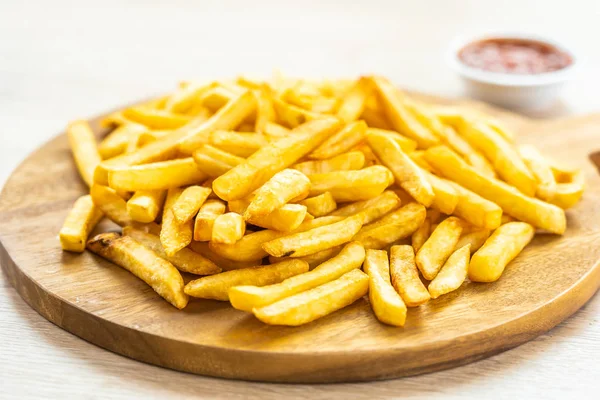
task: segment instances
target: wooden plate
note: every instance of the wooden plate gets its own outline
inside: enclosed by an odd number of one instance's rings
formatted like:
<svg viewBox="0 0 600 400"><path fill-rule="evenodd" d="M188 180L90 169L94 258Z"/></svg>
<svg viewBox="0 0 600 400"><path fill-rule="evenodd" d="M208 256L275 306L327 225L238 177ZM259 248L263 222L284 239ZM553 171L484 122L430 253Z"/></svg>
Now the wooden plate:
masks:
<svg viewBox="0 0 600 400"><path fill-rule="evenodd" d="M231 308L227 303L193 300L185 310L179 312L153 292L151 288L126 271L89 253L77 255L60 251L57 234L72 202L86 190L75 170L65 136L61 134L28 157L17 169L6 183L0 199L0 254L3 268L12 284L28 304L53 323L94 344L137 360L192 373L229 378L281 382L332 382L383 379L434 371L467 363L516 346L550 329L581 307L598 289L600 282L600 180L589 158L592 144L600 144L600 115L541 123L496 110L488 109L520 133L520 141L533 143L559 161L568 161L584 169L588 185L583 201L568 213L568 230L564 236L539 235L507 269L499 281L492 284L465 283L461 289L418 308L409 309L406 327L398 328L381 325L375 318L364 300L311 324L296 328L266 326L249 315ZM99 229L111 228L106 224Z"/></svg>

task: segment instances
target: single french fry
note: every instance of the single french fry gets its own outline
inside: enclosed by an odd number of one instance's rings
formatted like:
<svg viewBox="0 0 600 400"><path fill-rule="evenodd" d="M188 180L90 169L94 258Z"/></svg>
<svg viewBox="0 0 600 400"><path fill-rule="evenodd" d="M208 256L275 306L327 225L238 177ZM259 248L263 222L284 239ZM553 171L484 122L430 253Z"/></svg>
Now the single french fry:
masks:
<svg viewBox="0 0 600 400"><path fill-rule="evenodd" d="M366 274L358 269L354 269L335 280L309 290L284 299L264 307L253 309L254 315L263 322L272 325L281 325L298 326L315 320L347 306L359 299L368 292L369 280Z"/></svg>
<svg viewBox="0 0 600 400"><path fill-rule="evenodd" d="M356 121L348 124L338 132L326 140L307 156L309 157L307 158L325 160L347 152L364 140L367 129L367 124L363 121Z"/></svg>
<svg viewBox="0 0 600 400"><path fill-rule="evenodd" d="M372 90L367 79L361 77L345 95L338 109L337 114L338 118L347 123L357 120L363 113L368 98L371 94Z"/></svg>
<svg viewBox="0 0 600 400"><path fill-rule="evenodd" d="M194 241L211 241L214 222L217 217L225 213L226 207L225 203L217 199L212 199L204 202L200 208L196 216L194 226Z"/></svg>
<svg viewBox="0 0 600 400"><path fill-rule="evenodd" d="M306 206L308 212L315 217L320 217L329 214L337 208L337 203L329 191L324 193L304 200L299 203L300 204Z"/></svg>
<svg viewBox="0 0 600 400"><path fill-rule="evenodd" d="M60 231L59 236L62 249L67 251L78 252L84 252L88 236L103 216L102 212L94 203L90 195L85 195L78 198L69 212Z"/></svg>
<svg viewBox="0 0 600 400"><path fill-rule="evenodd" d="M459 202L459 196L453 184L426 171L424 172L432 188L435 195L431 206L448 215L454 212Z"/></svg>
<svg viewBox="0 0 600 400"><path fill-rule="evenodd" d="M257 114L254 128L256 133L266 134L266 128L268 124L276 119L276 114L273 105L273 100L268 85L260 84L253 93L256 99L257 107Z"/></svg>
<svg viewBox="0 0 600 400"><path fill-rule="evenodd" d="M382 77L372 77L370 81L374 84L375 90L378 94L386 116L396 130L401 133L416 141L421 148L427 148L439 143L439 139L417 120L418 119L407 110L399 96L399 90Z"/></svg>
<svg viewBox="0 0 600 400"><path fill-rule="evenodd" d="M256 232L249 233L233 244L227 244L212 242L214 241L209 242L209 247L212 251L221 256L231 260L245 262L254 261L258 264L261 264L260 260L269 255L262 247L263 244L281 236L281 232L270 230L264 230Z"/></svg>
<svg viewBox="0 0 600 400"><path fill-rule="evenodd" d="M494 130L484 123L472 121L461 125L460 133L472 146L480 150L493 164L498 174L503 180L512 185L528 196L534 196L536 189L536 182L534 177L516 151L507 141Z"/></svg>
<svg viewBox="0 0 600 400"><path fill-rule="evenodd" d="M371 306L378 320L384 323L395 326L403 326L406 320L407 308L404 302L400 296L395 290L391 283L389 261L387 252L383 250L373 250L371 249L366 251L366 256L363 269L369 275L369 298Z"/></svg>
<svg viewBox="0 0 600 400"><path fill-rule="evenodd" d="M95 168L102 162L101 158L94 135L87 121L81 120L70 122L67 128L67 134L70 146L77 168L82 179L90 188L94 182L93 178Z"/></svg>
<svg viewBox="0 0 600 400"><path fill-rule="evenodd" d="M318 252L350 241L355 234L360 230L363 222L363 217L361 214L346 218L339 222L278 238L265 243L262 246L265 251L272 256L281 257L300 257Z"/></svg>
<svg viewBox="0 0 600 400"><path fill-rule="evenodd" d="M408 245L397 245L390 248L390 272L392 285L400 295L407 307L417 307L429 301L430 295L420 278L415 262L415 255L412 246Z"/></svg>
<svg viewBox="0 0 600 400"><path fill-rule="evenodd" d="M210 132L209 136L209 143L214 146L236 156L245 158L248 157L254 153L260 148L267 144L267 141L263 135L258 133L240 132L218 130Z"/></svg>
<svg viewBox="0 0 600 400"><path fill-rule="evenodd" d="M450 182L454 187L458 195L458 202L453 212L457 216L477 227L489 230L495 229L501 224L501 220L504 215L501 208L495 203L486 199L471 191L455 183Z"/></svg>
<svg viewBox="0 0 600 400"><path fill-rule="evenodd" d="M170 96L168 98L165 103L165 110L175 113L186 113L197 104L201 104L199 100L201 96L209 90L215 87L216 83L202 84L193 83L178 90Z"/></svg>
<svg viewBox="0 0 600 400"><path fill-rule="evenodd" d="M435 196L434 191L424 171L413 162L400 148L393 140L386 136L368 133L367 136L367 141L381 162L391 170L397 183L413 197L418 202L428 207L433 203Z"/></svg>
<svg viewBox="0 0 600 400"><path fill-rule="evenodd" d="M216 243L233 244L239 240L244 236L246 225L244 220L241 215L233 212L229 212L218 216L214 221L212 231L211 242Z"/></svg>
<svg viewBox="0 0 600 400"><path fill-rule="evenodd" d="M289 167L298 170L308 176L313 174L335 172L333 171L354 170L360 170L365 164L365 157L363 153L359 151L352 151L347 153L341 154L332 158L324 160L307 161L295 164Z"/></svg>
<svg viewBox="0 0 600 400"><path fill-rule="evenodd" d="M369 224L401 206L401 200L393 191L387 190L380 195L368 200L351 203L330 213L331 216L340 216L347 217L361 212L364 217L364 225Z"/></svg>
<svg viewBox="0 0 600 400"><path fill-rule="evenodd" d="M98 146L98 150L102 159L106 160L124 153L131 138L141 135L148 132L149 128L143 125L131 122L128 122L117 127L100 142Z"/></svg>
<svg viewBox="0 0 600 400"><path fill-rule="evenodd" d="M282 299L313 288L334 280L353 269L360 268L365 258L365 252L363 247L359 243L351 242L345 246L339 254L308 272L297 275L287 279L280 283L262 287L252 286L240 286L232 287L229 291L229 298L233 307L237 309L250 312L255 308L259 308L273 303Z"/></svg>
<svg viewBox="0 0 600 400"><path fill-rule="evenodd" d="M231 100L208 119L191 131L179 144L179 150L184 154L190 155L198 148L202 145L208 143L210 132L217 130L228 130L235 129L243 120L256 111L256 100L252 92L247 91Z"/></svg>
<svg viewBox="0 0 600 400"><path fill-rule="evenodd" d="M346 202L364 200L372 198L381 194L393 181L393 176L389 169L379 165L369 167L355 171L338 171L320 174L313 174L309 176L311 184L310 192L309 196L315 196L329 191L337 202Z"/></svg>
<svg viewBox="0 0 600 400"><path fill-rule="evenodd" d="M437 274L448 258L452 253L461 236L463 224L461 220L455 217L449 217L443 221L432 231L431 235L416 254L415 261L424 278L431 281Z"/></svg>
<svg viewBox="0 0 600 400"><path fill-rule="evenodd" d="M183 292L184 283L180 273L171 263L161 258L154 252L130 237L121 235L117 233L104 233L96 236L87 242L87 248L94 253L113 262L127 270L148 284L162 297L177 308L182 309L188 304L188 296Z"/></svg>
<svg viewBox="0 0 600 400"><path fill-rule="evenodd" d="M237 261L228 259L219 255L211 250L208 242L200 242L192 241L188 247L195 252L208 259L214 263L223 270L227 271L236 269L252 267L257 265L257 260L245 261Z"/></svg>
<svg viewBox="0 0 600 400"><path fill-rule="evenodd" d="M532 173L537 183L535 194L539 198L546 201L550 201L554 196L556 192L556 181L550 165L533 145L522 145L518 147L518 154Z"/></svg>
<svg viewBox="0 0 600 400"><path fill-rule="evenodd" d="M407 154L414 162L417 165L426 171L431 173L435 173L435 172L432 166L425 160L424 155L424 150L416 150Z"/></svg>
<svg viewBox="0 0 600 400"><path fill-rule="evenodd" d="M210 275L218 273L222 271L215 263L190 249L186 247L169 257L165 252L158 236L130 226L123 227L123 235L131 237L163 258L172 263L175 267L181 271L199 275Z"/></svg>
<svg viewBox="0 0 600 400"><path fill-rule="evenodd" d="M235 166L245 161L245 159L217 148L210 145L203 145L193 153L193 157L199 169L200 170L209 176L216 177L221 175L228 171Z"/></svg>
<svg viewBox="0 0 600 400"><path fill-rule="evenodd" d="M274 139L288 136L291 130L285 127L274 122L267 121L262 129L262 133L272 140Z"/></svg>
<svg viewBox="0 0 600 400"><path fill-rule="evenodd" d="M410 153L415 151L417 147L417 143L413 140L406 137L397 132L391 130L375 128L367 128L367 135L376 136L382 136L392 140L397 143L400 148L406 153Z"/></svg>
<svg viewBox="0 0 600 400"><path fill-rule="evenodd" d="M426 216L426 212L425 207L415 202L411 202L403 207L394 211L375 221L363 227L353 239L360 242L368 249L381 249L401 239L411 236L422 224Z"/></svg>
<svg viewBox="0 0 600 400"><path fill-rule="evenodd" d="M297 229L307 216L307 210L306 206L298 204L285 204L285 205L264 216L257 217L253 217L247 220L247 223L268 229L285 232L288 232ZM237 213L243 215L251 202L247 199L242 199L228 202L229 210Z"/></svg>
<svg viewBox="0 0 600 400"><path fill-rule="evenodd" d="M487 239L485 243L472 257L468 270L469 280L476 282L493 282L499 279L507 264L515 258L533 238L535 232L534 228L530 224L522 222L510 222L501 226Z"/></svg>
<svg viewBox="0 0 600 400"><path fill-rule="evenodd" d="M202 105L208 109L213 112L217 112L230 102L235 99L236 95L237 94L224 87L217 84L217 86L208 90L200 96L199 101Z"/></svg>
<svg viewBox="0 0 600 400"><path fill-rule="evenodd" d="M313 254L301 257L295 258L299 260L306 261L309 265L311 270L328 260L336 256L342 249L344 245L339 245ZM292 259L289 257L279 257L269 256L268 259L271 264L282 261Z"/></svg>
<svg viewBox="0 0 600 400"><path fill-rule="evenodd" d="M426 153L427 160L446 177L462 186L499 205L505 212L521 221L527 222L537 227L547 230L552 233L563 234L566 228L566 219L563 209L534 198L527 197L511 186L501 181L487 177L466 164L460 157L447 148L442 146L428 149Z"/></svg>
<svg viewBox="0 0 600 400"><path fill-rule="evenodd" d="M244 219L249 220L259 217L263 217L271 213L294 199L302 199L307 196L311 187L311 182L305 175L298 171L293 169L284 169L276 174L257 190L256 194L249 205L244 214Z"/></svg>
<svg viewBox="0 0 600 400"><path fill-rule="evenodd" d="M291 128L295 128L309 121L319 119L321 115L320 114L305 110L297 106L285 102L278 98L273 98L273 104L277 117L278 121Z"/></svg>
<svg viewBox="0 0 600 400"><path fill-rule="evenodd" d="M190 117L180 114L176 114L172 112L165 110L154 109L142 106L137 106L123 110L123 116L132 121L146 126L152 129L176 129L186 124L190 121Z"/></svg>
<svg viewBox="0 0 600 400"><path fill-rule="evenodd" d="M90 195L94 203L102 212L106 217L118 225L123 226L130 225L133 221L127 211L126 201L112 189L101 185L94 184L90 190Z"/></svg>
<svg viewBox="0 0 600 400"><path fill-rule="evenodd" d="M470 244L466 244L453 252L434 279L430 283L428 288L431 298L435 299L444 294L446 294L459 288L465 280L468 272L470 255Z"/></svg>
<svg viewBox="0 0 600 400"><path fill-rule="evenodd" d="M172 211L177 223L182 224L193 219L196 215L201 207L205 202L212 191L211 189L199 186L192 186L185 188L177 200L172 206Z"/></svg>
<svg viewBox="0 0 600 400"><path fill-rule="evenodd" d="M491 230L485 229L478 229L467 233L463 233L455 247L455 251L469 244L471 254L475 252L482 247L485 242L491 234Z"/></svg>
<svg viewBox="0 0 600 400"><path fill-rule="evenodd" d="M571 175L568 182L562 182L557 184L554 196L550 202L555 205L563 209L567 209L573 207L582 197L585 186L585 181L583 172L578 170Z"/></svg>
<svg viewBox="0 0 600 400"><path fill-rule="evenodd" d="M173 207L182 194L183 189L179 188L168 189L168 191L164 206L162 222L162 227L160 233L160 240L167 256L172 256L179 251L191 243L193 235L193 221L191 220L184 223L179 223L175 218L173 211Z"/></svg>
<svg viewBox="0 0 600 400"><path fill-rule="evenodd" d="M192 157L132 166L126 166L114 169L108 173L109 187L118 190L134 191L143 190L162 190L194 184L199 184L207 178L207 175L199 169L193 158Z"/></svg>
<svg viewBox="0 0 600 400"><path fill-rule="evenodd" d="M132 220L144 223L155 221L163 205L166 194L166 190L155 190L153 191L136 191L132 197L127 202L126 206L128 214Z"/></svg>
<svg viewBox="0 0 600 400"><path fill-rule="evenodd" d="M383 111L379 109L378 104L374 107L367 104L360 118L365 121L370 128L373 128L389 130L393 128Z"/></svg>
<svg viewBox="0 0 600 400"><path fill-rule="evenodd" d="M205 277L189 282L184 289L185 293L191 296L195 297L225 301L229 300L228 292L230 288L242 285L247 285L264 286L280 282L288 278L308 271L308 263L298 260L290 260L272 265L238 269L224 272L219 274Z"/></svg>
<svg viewBox="0 0 600 400"><path fill-rule="evenodd" d="M331 134L339 128L339 121L334 118L326 118L309 122L295 129L288 137L280 139L265 146L252 155L243 163L236 166L213 181L213 189L219 197L228 201L240 199L245 197L269 180L275 174L293 164L299 159L310 152Z"/></svg>
<svg viewBox="0 0 600 400"><path fill-rule="evenodd" d="M429 218L425 218L425 219L419 228L412 234L411 243L413 247L415 253L417 253L430 236L431 230L431 221Z"/></svg>

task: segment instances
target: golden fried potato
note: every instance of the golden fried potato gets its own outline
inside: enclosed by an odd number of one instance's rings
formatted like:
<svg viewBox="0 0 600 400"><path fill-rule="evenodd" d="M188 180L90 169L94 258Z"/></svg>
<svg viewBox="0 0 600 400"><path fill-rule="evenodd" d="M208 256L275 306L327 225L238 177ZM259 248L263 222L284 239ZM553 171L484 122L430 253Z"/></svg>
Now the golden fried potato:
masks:
<svg viewBox="0 0 600 400"><path fill-rule="evenodd" d="M231 260L227 258L221 256L211 250L208 242L200 242L192 241L188 247L193 251L208 259L214 263L223 270L227 271L236 269L252 267L257 265L256 260L246 261L239 261Z"/></svg>
<svg viewBox="0 0 600 400"><path fill-rule="evenodd" d="M369 298L372 309L379 321L394 326L403 326L406 320L407 308L404 302L400 296L395 290L391 283L389 262L387 252L383 250L375 250L367 249L363 270L369 275Z"/></svg>
<svg viewBox="0 0 600 400"><path fill-rule="evenodd" d="M364 225L369 224L401 206L401 200L393 191L387 190L380 195L370 199L351 203L330 213L331 216L341 216L345 217L354 215L360 212L364 215Z"/></svg>
<svg viewBox="0 0 600 400"><path fill-rule="evenodd" d="M367 129L367 124L363 121L356 121L348 124L338 132L327 139L312 152L308 156L307 158L323 160L348 152L357 145L364 140Z"/></svg>
<svg viewBox="0 0 600 400"><path fill-rule="evenodd" d="M312 271L300 274L287 279L280 283L262 287L252 286L237 286L229 289L229 298L233 307L237 309L250 312L255 308L259 308L273 303L282 299L313 288L336 279L353 269L360 268L365 257L365 252L363 247L359 243L351 242L345 246L339 254L313 269Z"/></svg>
<svg viewBox="0 0 600 400"><path fill-rule="evenodd" d="M406 137L397 132L391 130L375 128L368 128L366 133L371 136L382 137L388 138L397 143L401 150L408 154L414 152L417 147L417 143L413 140Z"/></svg>
<svg viewBox="0 0 600 400"><path fill-rule="evenodd" d="M221 175L228 171L235 166L245 161L245 159L217 148L210 145L203 145L193 153L193 157L199 169L207 175L212 177L216 177Z"/></svg>
<svg viewBox="0 0 600 400"><path fill-rule="evenodd" d="M285 169L277 173L262 186L257 191L244 214L244 219L249 220L259 217L263 217L282 207L287 203L295 199L301 200L307 196L311 186L311 182L305 175L298 171L293 169Z"/></svg>
<svg viewBox="0 0 600 400"><path fill-rule="evenodd" d="M267 125L276 119L276 114L273 105L273 101L270 89L267 85L262 84L253 91L253 93L256 99L257 107L257 114L255 124L255 132L262 134L268 135Z"/></svg>
<svg viewBox="0 0 600 400"><path fill-rule="evenodd" d="M326 118L309 122L300 126L291 133L289 137L280 139L265 146L252 155L243 163L236 166L213 181L213 189L220 198L229 201L243 198L262 185L278 172L293 164L299 159L310 152L331 134L337 130L340 124L336 118Z"/></svg>
<svg viewBox="0 0 600 400"><path fill-rule="evenodd" d="M470 263L468 273L470 280L476 282L492 282L498 280L503 272L507 264L515 258L533 238L535 231L532 225L522 222L510 222L501 226L489 237L485 243L473 256Z"/></svg>
<svg viewBox="0 0 600 400"><path fill-rule="evenodd" d="M209 136L209 143L218 148L234 155L245 158L248 157L267 144L267 141L263 135L258 133L227 131L218 130L210 132Z"/></svg>
<svg viewBox="0 0 600 400"><path fill-rule="evenodd" d="M320 217L329 214L337 208L337 203L329 191L324 193L301 201L299 204L306 206L308 212L315 217Z"/></svg>
<svg viewBox="0 0 600 400"><path fill-rule="evenodd" d="M424 171L427 178L433 190L435 196L431 205L434 208L445 214L453 214L459 202L459 195L452 182L446 180L438 177L426 171Z"/></svg>
<svg viewBox="0 0 600 400"><path fill-rule="evenodd" d="M475 193L453 182L452 183L458 195L458 203L453 213L464 220L477 227L489 230L495 229L500 226L503 215L502 210L498 205L491 201L487 200Z"/></svg>
<svg viewBox="0 0 600 400"><path fill-rule="evenodd" d="M242 216L234 212L230 212L218 216L214 221L212 231L211 242L215 243L230 244L234 244L244 236L246 225Z"/></svg>
<svg viewBox="0 0 600 400"><path fill-rule="evenodd" d="M430 236L431 232L431 221L429 218L425 218L425 219L419 228L412 234L411 243L415 253L417 253Z"/></svg>
<svg viewBox="0 0 600 400"><path fill-rule="evenodd" d="M93 178L95 169L101 162L101 158L94 135L87 121L81 120L70 122L67 128L67 135L69 143L77 168L82 179L90 188L94 182Z"/></svg>
<svg viewBox="0 0 600 400"><path fill-rule="evenodd" d="M288 136L291 130L285 127L274 122L269 122L265 123L262 133L270 139L273 140L279 138Z"/></svg>
<svg viewBox="0 0 600 400"><path fill-rule="evenodd" d="M273 98L273 104L277 117L277 121L285 125L290 128L295 128L307 122L319 119L322 115L309 111L302 108L285 102L279 98Z"/></svg>
<svg viewBox="0 0 600 400"><path fill-rule="evenodd" d="M212 88L216 87L216 83L212 82L208 84L203 84L193 83L184 87L180 88L170 96L168 98L165 103L165 110L175 113L186 113L197 104L201 104L198 100L202 95Z"/></svg>
<svg viewBox="0 0 600 400"><path fill-rule="evenodd" d="M444 264L440 271L430 283L428 288L431 298L435 299L441 295L446 294L459 288L466 279L469 266L470 252L470 245L466 243L466 245L454 251Z"/></svg>
<svg viewBox="0 0 600 400"><path fill-rule="evenodd" d="M439 147L428 149L426 153L427 160L446 177L454 181L460 185L497 204L508 214L530 224L553 233L562 234L566 228L566 218L563 210L558 207L524 195L513 187L501 181L487 177L466 164L460 157L446 147Z"/></svg>
<svg viewBox="0 0 600 400"><path fill-rule="evenodd" d="M463 222L459 219L455 217L449 217L440 223L432 232L430 236L417 253L415 259L417 266L425 279L432 280L437 274L440 269L444 264L453 251L460 238L463 228Z"/></svg>
<svg viewBox="0 0 600 400"><path fill-rule="evenodd" d="M196 215L211 193L211 189L199 186L190 186L185 188L177 200L172 206L171 209L177 223L182 224L192 220Z"/></svg>
<svg viewBox="0 0 600 400"><path fill-rule="evenodd" d="M491 234L491 230L485 229L479 229L469 232L465 233L463 229L463 234L457 243L455 247L455 251L469 244L471 253L475 252L482 247L485 242Z"/></svg>
<svg viewBox="0 0 600 400"><path fill-rule="evenodd" d="M85 195L78 198L69 212L59 233L59 237L62 249L67 251L78 252L84 252L88 236L103 216L102 212L94 203L90 195Z"/></svg>
<svg viewBox="0 0 600 400"><path fill-rule="evenodd" d="M177 252L173 256L168 256L165 252L158 236L130 226L123 227L123 235L131 237L144 246L150 249L160 256L173 264L178 270L198 275L211 275L221 272L222 269L210 260L186 247Z"/></svg>
<svg viewBox="0 0 600 400"><path fill-rule="evenodd" d="M339 245L316 253L301 257L296 258L296 259L304 261L308 263L311 270L323 263L339 254L342 249L344 245ZM289 257L278 257L270 256L268 257L270 264L282 261L292 259Z"/></svg>
<svg viewBox="0 0 600 400"><path fill-rule="evenodd" d="M226 207L225 203L220 200L214 199L206 201L200 208L196 216L194 226L194 240L199 241L209 241L212 237L213 225L217 217L225 213Z"/></svg>
<svg viewBox="0 0 600 400"><path fill-rule="evenodd" d="M148 132L149 128L143 125L131 122L127 122L116 128L101 141L98 146L98 151L100 154L102 159L106 160L124 153L132 137L137 137ZM92 178L93 176L93 170L92 172Z"/></svg>
<svg viewBox="0 0 600 400"><path fill-rule="evenodd" d="M280 282L288 278L308 271L308 263L298 260L290 260L279 263L266 266L260 266L233 270L205 277L189 282L184 289L185 293L191 296L195 297L225 301L229 300L228 292L230 288L237 286L244 285L265 286Z"/></svg>
<svg viewBox="0 0 600 400"><path fill-rule="evenodd" d="M272 325L279 325L298 326L316 320L353 303L368 292L369 280L366 274L358 269L354 269L335 280L301 293L297 294L261 308L257 308L253 310L254 315L262 322Z"/></svg>
<svg viewBox="0 0 600 400"><path fill-rule="evenodd" d="M207 179L207 175L199 169L193 158L192 157L139 165L119 167L114 169L109 172L108 177L110 187L116 190L136 191L141 190L163 190L172 188L200 183Z"/></svg>
<svg viewBox="0 0 600 400"><path fill-rule="evenodd" d="M397 245L390 248L390 272L392 285L400 295L405 303L407 307L417 307L429 301L430 295L420 278L415 262L415 257L413 248L409 245Z"/></svg>
<svg viewBox="0 0 600 400"><path fill-rule="evenodd" d="M278 231L287 232L294 230L304 221L307 215L307 207L299 204L285 204L285 205L264 216L250 218L247 222L254 225L264 228ZM228 203L229 210L237 213L243 215L251 201L248 199L234 200Z"/></svg>
<svg viewBox="0 0 600 400"><path fill-rule="evenodd" d="M385 165L391 170L397 183L418 202L428 207L433 203L435 196L433 189L424 171L413 162L400 148L394 141L385 136L372 134L367 134L367 140L369 144L378 158Z"/></svg>
<svg viewBox="0 0 600 400"><path fill-rule="evenodd" d="M227 104L234 100L238 94L236 92L222 86L221 84L217 83L216 86L208 90L199 97L199 101L201 105L207 108L212 112L216 112L223 108Z"/></svg>
<svg viewBox="0 0 600 400"><path fill-rule="evenodd" d="M132 197L127 202L126 206L128 214L132 220L144 223L148 223L156 220L157 217L162 208L166 194L166 190L154 190L150 191L136 191Z"/></svg>
<svg viewBox="0 0 600 400"><path fill-rule="evenodd" d="M367 99L371 95L372 90L367 79L361 77L345 95L337 111L337 117L347 123L357 120L363 113Z"/></svg>
<svg viewBox="0 0 600 400"><path fill-rule="evenodd" d="M573 207L582 197L585 186L584 174L580 171L575 171L569 178L569 182L562 182L557 184L554 196L550 202L555 205L563 209L567 209Z"/></svg>
<svg viewBox="0 0 600 400"><path fill-rule="evenodd" d="M347 153L341 154L330 159L313 161L307 161L295 164L290 167L299 171L308 176L312 174L327 173L337 171L360 170L365 164L365 157L363 153L359 151L352 151Z"/></svg>
<svg viewBox="0 0 600 400"><path fill-rule="evenodd" d="M94 253L113 262L127 270L151 286L160 296L179 309L183 309L188 304L188 296L183 292L184 283L181 274L171 263L161 258L154 252L127 235L122 237L117 233L103 233L92 238L87 244L87 248Z"/></svg>
<svg viewBox="0 0 600 400"><path fill-rule="evenodd" d="M545 201L550 201L555 196L556 190L556 181L550 165L533 145L522 145L518 147L518 153L519 155L533 175L537 184L535 195L539 198Z"/></svg>
<svg viewBox="0 0 600 400"><path fill-rule="evenodd" d="M165 110L154 109L141 106L137 106L123 110L123 116L132 121L146 126L152 129L175 129L185 125L190 121L190 117L180 114L176 114L172 112Z"/></svg>
<svg viewBox="0 0 600 400"><path fill-rule="evenodd" d="M190 244L193 236L193 221L189 220L184 223L179 223L175 218L173 210L173 207L177 202L184 190L180 188L175 188L168 191L163 211L162 226L160 233L160 240L167 256L172 256L176 253Z"/></svg>
<svg viewBox="0 0 600 400"><path fill-rule="evenodd" d="M131 225L133 221L127 211L126 201L120 196L119 196L115 190L101 185L94 184L90 190L90 195L94 203L108 219L121 226Z"/></svg>
<svg viewBox="0 0 600 400"><path fill-rule="evenodd" d="M331 193L336 202L345 202L365 200L372 198L381 194L393 181L393 176L388 168L378 165L369 167L355 171L338 171L320 174L313 174L309 176L311 184L310 192L309 196L315 196L327 192Z"/></svg>

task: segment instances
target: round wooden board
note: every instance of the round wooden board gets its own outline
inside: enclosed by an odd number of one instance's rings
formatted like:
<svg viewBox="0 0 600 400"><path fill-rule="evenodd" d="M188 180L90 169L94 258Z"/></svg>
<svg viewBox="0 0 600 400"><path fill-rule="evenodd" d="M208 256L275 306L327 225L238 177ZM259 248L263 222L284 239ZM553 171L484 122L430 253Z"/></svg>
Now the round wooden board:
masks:
<svg viewBox="0 0 600 400"><path fill-rule="evenodd" d="M584 168L589 187L581 203L568 212L568 230L564 236L539 235L507 269L499 281L492 284L465 283L461 289L409 311L406 326L402 328L385 326L377 321L364 299L338 312L302 327L275 327L262 324L251 315L232 309L227 303L194 299L184 311L178 311L154 293L150 287L126 271L87 252L81 255L61 252L57 234L73 201L86 191L75 170L65 136L60 135L29 156L10 177L0 197L0 254L3 268L12 284L28 304L53 323L94 344L137 360L188 372L219 377L274 382L333 382L384 379L428 372L464 364L516 346L550 329L581 307L598 289L600 282L600 184L597 172L589 159L590 146L600 140L600 115L542 123L487 108L520 133L520 142L532 142L559 161L570 162ZM115 228L107 222L97 230Z"/></svg>

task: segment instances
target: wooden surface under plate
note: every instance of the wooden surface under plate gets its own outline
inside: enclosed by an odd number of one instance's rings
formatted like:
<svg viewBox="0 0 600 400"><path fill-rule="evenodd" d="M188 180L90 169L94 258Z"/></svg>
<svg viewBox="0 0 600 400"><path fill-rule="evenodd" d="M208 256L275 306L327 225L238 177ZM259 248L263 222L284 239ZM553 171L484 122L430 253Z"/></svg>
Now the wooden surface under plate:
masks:
<svg viewBox="0 0 600 400"><path fill-rule="evenodd" d="M600 114L562 120L539 122L487 108L519 133L519 142L534 144L554 159L584 168L588 187L581 203L567 212L568 230L564 236L538 235L519 257L510 264L499 281L491 284L465 283L461 289L409 311L406 326L400 329L378 323L365 299L322 319L301 327L273 327L262 324L251 315L232 309L228 303L193 299L185 310L178 311L154 293L151 288L128 272L87 252L81 255L61 251L57 234L73 201L87 190L76 173L65 136L60 135L36 151L21 164L7 182L0 198L0 254L3 268L12 284L28 304L53 323L99 346L138 360L174 369L218 377L279 382L332 382L383 379L434 371L467 363L516 346L548 330L577 310L595 293L600 284L600 180L589 154L600 149ZM108 223L103 223L98 230L114 228Z"/></svg>

